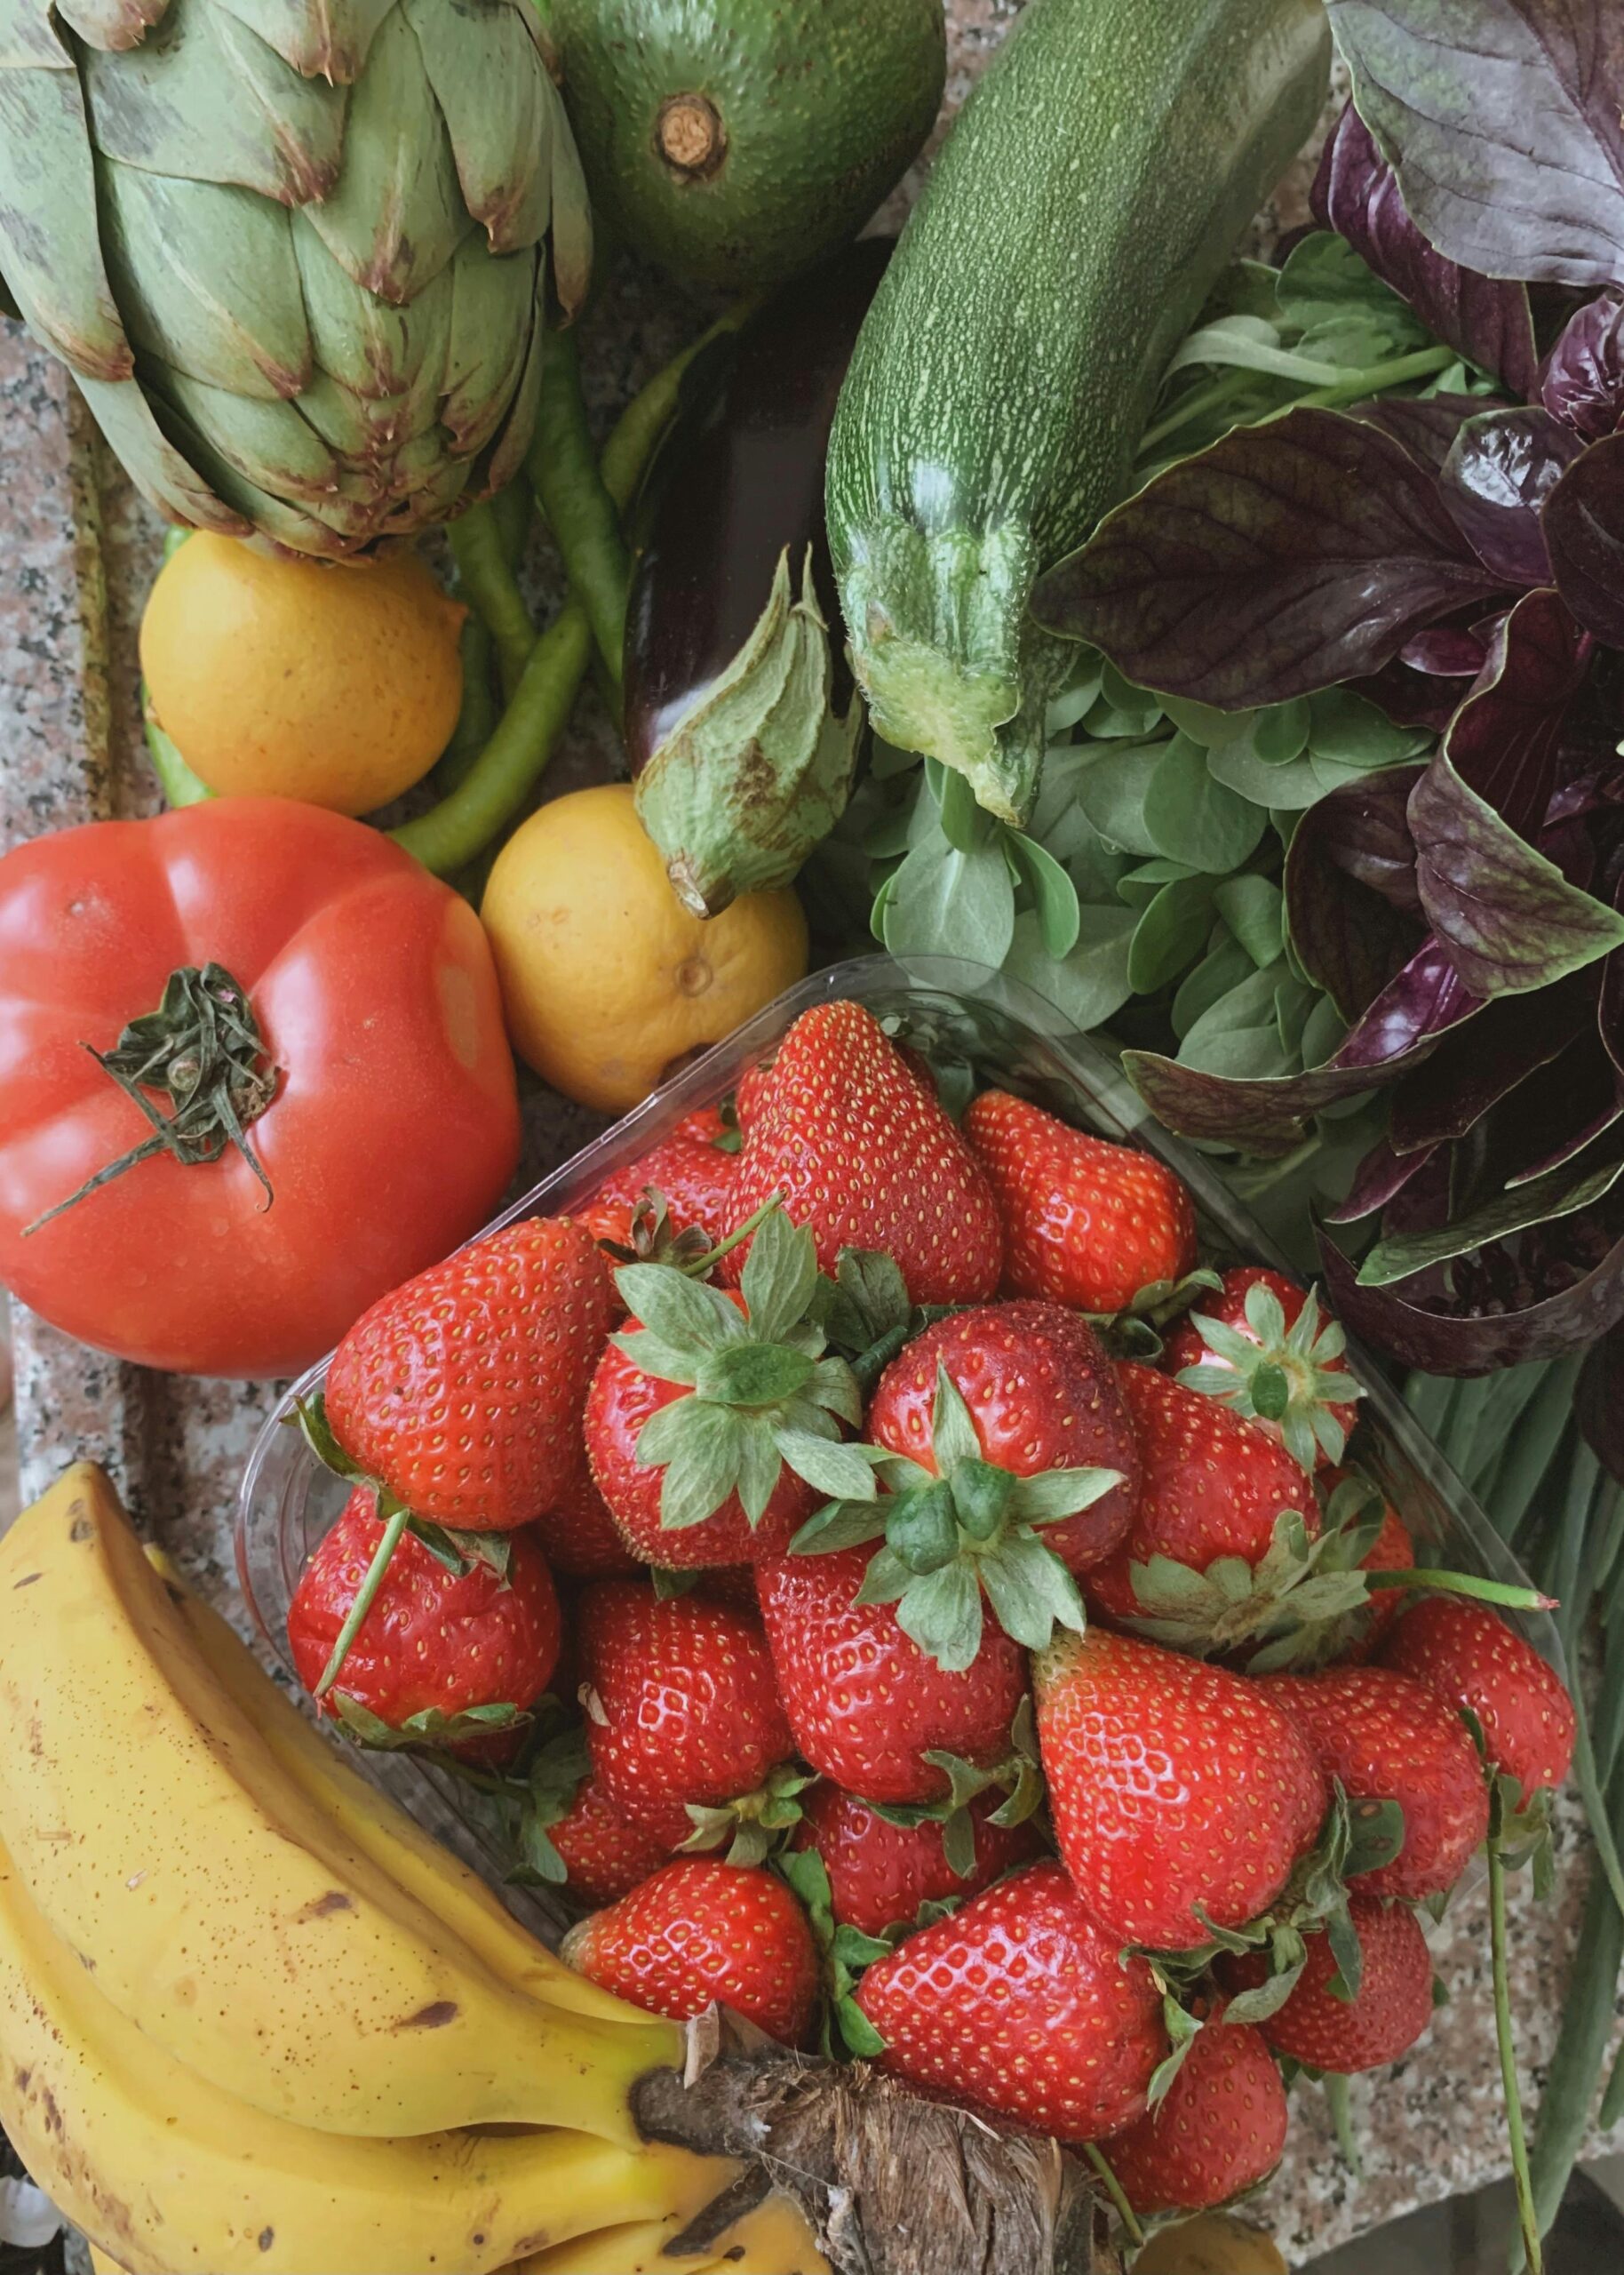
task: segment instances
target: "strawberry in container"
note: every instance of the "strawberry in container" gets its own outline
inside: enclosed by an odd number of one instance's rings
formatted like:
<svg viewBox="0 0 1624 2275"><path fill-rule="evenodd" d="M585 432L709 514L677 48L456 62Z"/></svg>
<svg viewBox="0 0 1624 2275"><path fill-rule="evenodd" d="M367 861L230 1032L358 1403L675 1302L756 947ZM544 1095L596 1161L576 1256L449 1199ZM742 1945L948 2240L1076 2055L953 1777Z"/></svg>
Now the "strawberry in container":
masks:
<svg viewBox="0 0 1624 2275"><path fill-rule="evenodd" d="M918 2090L1090 2149L1124 2217L1214 2206L1271 2170L1286 2135L1281 2059L1341 2079L1407 2054L1431 2015L1431 1963L1414 1906L1445 1896L1486 1844L1493 1874L1536 1840L1572 1747L1572 1709L1557 1675L1494 1608L1536 1606L1470 1537L1439 1568L1438 1473L1380 1384L1365 1385L1314 1294L1280 1274L1205 1171L1068 1122L1051 1102L1088 1094L1087 1061L1023 1030L1000 1055L996 1015L857 966L867 1000L808 982L800 1006L675 1085L666 1128L543 1194L574 1222L513 1226L356 1330L306 1426L400 1539L351 1647L360 1669L378 1607L440 1548L475 1556L501 1518L519 1527L506 1580L479 1568L493 1595L522 1593L529 1545L588 1584L562 1609L578 1688L501 1764L463 1764L497 1787L576 1926L565 1948L581 1969L636 2003L688 2019L718 1999L795 2045L842 2046ZM444 1428L466 1290L523 1260L473 1430ZM706 1212L650 1234L655 1169L701 1154ZM357 1601L369 1577L353 1544L343 1569Z"/></svg>

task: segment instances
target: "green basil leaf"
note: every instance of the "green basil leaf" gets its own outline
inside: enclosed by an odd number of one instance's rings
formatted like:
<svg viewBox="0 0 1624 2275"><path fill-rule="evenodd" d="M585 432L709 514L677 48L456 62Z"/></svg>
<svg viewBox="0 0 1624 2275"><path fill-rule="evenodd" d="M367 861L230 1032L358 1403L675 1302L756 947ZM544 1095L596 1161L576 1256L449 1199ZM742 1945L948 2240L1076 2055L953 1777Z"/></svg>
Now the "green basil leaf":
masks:
<svg viewBox="0 0 1624 2275"><path fill-rule="evenodd" d="M1281 955L1284 933L1283 894L1278 885L1270 879L1254 874L1228 876L1214 889L1214 904L1233 936L1260 969L1276 962Z"/></svg>
<svg viewBox="0 0 1624 2275"><path fill-rule="evenodd" d="M1212 879L1200 876L1164 885L1140 917L1134 932L1128 957L1128 976L1134 994L1153 994L1173 981L1201 951L1210 928Z"/></svg>
<svg viewBox="0 0 1624 2275"><path fill-rule="evenodd" d="M1211 774L1206 751L1181 731L1167 744L1146 791L1143 810L1145 829L1163 855L1209 874L1223 874L1239 867L1255 850L1266 824L1261 810Z"/></svg>
<svg viewBox="0 0 1624 2275"><path fill-rule="evenodd" d="M1248 742L1252 754L1264 765L1274 769L1299 758L1308 744L1311 715L1307 698L1298 698L1266 707L1258 713Z"/></svg>
<svg viewBox="0 0 1624 2275"><path fill-rule="evenodd" d="M1064 958L1077 943L1081 921L1078 889L1057 859L1033 836L1008 829L1004 839L1033 896L1045 949L1055 960Z"/></svg>
<svg viewBox="0 0 1624 2275"><path fill-rule="evenodd" d="M1103 839L1129 853L1150 858L1162 850L1150 834L1145 815L1146 796L1167 743L1158 742L1092 754L1078 778L1077 802Z"/></svg>
<svg viewBox="0 0 1624 2275"><path fill-rule="evenodd" d="M1009 977L1039 994L1078 1033L1087 1033L1114 1016L1134 993L1127 969L1137 918L1127 908L1086 906L1079 909L1079 941L1065 959L1057 962L1049 956L1037 916L1028 912L1016 918L1013 943L1004 967Z"/></svg>

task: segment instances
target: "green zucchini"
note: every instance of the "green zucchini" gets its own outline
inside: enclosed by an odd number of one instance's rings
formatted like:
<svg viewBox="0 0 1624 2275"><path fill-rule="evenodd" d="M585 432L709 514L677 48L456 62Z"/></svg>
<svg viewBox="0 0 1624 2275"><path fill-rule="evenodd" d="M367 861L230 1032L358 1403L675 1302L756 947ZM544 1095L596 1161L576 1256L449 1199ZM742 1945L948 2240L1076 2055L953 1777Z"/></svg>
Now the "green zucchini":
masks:
<svg viewBox="0 0 1624 2275"><path fill-rule="evenodd" d="M1041 770L1043 709L1065 651L1027 615L1036 575L1082 539L1122 490L1163 371L1246 225L1312 129L1326 92L1330 48L1321 0L1031 0L964 108L914 209L861 334L832 427L827 480L828 531L856 671L880 734L963 771L983 807L1016 824L1029 815Z"/></svg>

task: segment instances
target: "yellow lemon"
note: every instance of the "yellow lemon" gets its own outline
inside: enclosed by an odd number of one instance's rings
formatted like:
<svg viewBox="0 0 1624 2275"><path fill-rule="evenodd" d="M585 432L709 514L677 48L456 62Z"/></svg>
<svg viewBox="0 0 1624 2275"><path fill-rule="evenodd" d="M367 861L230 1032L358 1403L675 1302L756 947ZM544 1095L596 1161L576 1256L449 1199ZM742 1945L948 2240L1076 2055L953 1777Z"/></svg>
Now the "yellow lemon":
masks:
<svg viewBox="0 0 1624 2275"><path fill-rule="evenodd" d="M1155 2235L1133 2263L1133 2275L1288 2275L1286 2263L1273 2243L1262 2232L1224 2215L1205 2215Z"/></svg>
<svg viewBox="0 0 1624 2275"><path fill-rule="evenodd" d="M493 866L481 909L500 975L511 1038L522 1058L559 1090L581 1104L616 1112L630 1109L687 1058L718 1041L805 973L808 948L805 918L792 890L745 893L717 917L705 920L687 911L671 889L661 858L637 818L631 785L615 784L575 792L545 805L514 833Z"/></svg>
<svg viewBox="0 0 1624 2275"><path fill-rule="evenodd" d="M466 610L444 593L421 559L403 547L354 564L327 564L272 554L235 539L199 532L177 549L153 586L141 626L140 655L153 714L194 772L217 793L285 795L356 816L385 804L422 778L443 749L458 718L462 685L458 636Z"/></svg>

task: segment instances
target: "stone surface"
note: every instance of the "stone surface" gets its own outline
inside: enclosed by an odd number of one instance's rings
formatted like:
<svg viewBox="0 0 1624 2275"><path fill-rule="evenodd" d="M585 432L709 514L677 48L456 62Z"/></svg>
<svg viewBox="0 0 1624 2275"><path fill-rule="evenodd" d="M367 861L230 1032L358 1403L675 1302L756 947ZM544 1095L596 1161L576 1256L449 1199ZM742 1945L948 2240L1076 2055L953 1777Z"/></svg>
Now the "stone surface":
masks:
<svg viewBox="0 0 1624 2275"><path fill-rule="evenodd" d="M140 606L157 561L160 531L101 444L65 376L16 329L0 321L0 845L79 821L150 811L158 801L140 738L134 640ZM1417 2204L1470 2187L1503 2170L1506 2159L1491 2026L1485 1890L1463 1896L1433 1944L1451 1999L1419 2051L1396 2070L1353 2087L1368 2169L1359 2183L1341 2165L1317 2090L1302 2085L1286 2165L1258 2207L1294 2258L1324 2250ZM144 1526L161 1538L211 1600L241 1621L230 1537L243 1457L272 1401L271 1386L159 1378L100 1358L21 1314L14 1321L23 1494L31 1497L76 1455L104 1462ZM628 263L593 314L585 340L589 395L599 425L706 316ZM1580 1816L1570 1804L1561 1815L1559 1896L1542 1912L1519 1896L1514 1930L1524 2066L1537 2081L1551 2048L1587 1869ZM955 0L949 99L954 105L1018 8L1018 0ZM617 759L609 722L589 692L546 782L549 794L612 770ZM576 1149L598 1126L593 1118L532 1090L525 1182ZM1258 243L1302 219L1307 172L1300 164L1260 224ZM538 611L558 603L557 570L539 547L528 571ZM883 217L899 221L910 184Z"/></svg>

